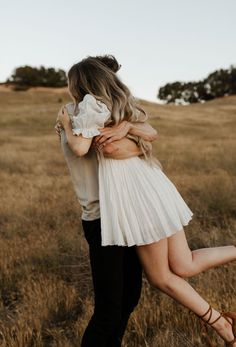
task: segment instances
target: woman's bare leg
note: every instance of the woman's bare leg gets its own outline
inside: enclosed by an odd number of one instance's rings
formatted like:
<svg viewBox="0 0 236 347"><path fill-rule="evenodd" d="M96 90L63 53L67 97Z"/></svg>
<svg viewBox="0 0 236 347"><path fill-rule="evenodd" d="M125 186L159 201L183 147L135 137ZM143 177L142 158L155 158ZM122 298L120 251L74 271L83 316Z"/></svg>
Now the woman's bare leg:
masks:
<svg viewBox="0 0 236 347"><path fill-rule="evenodd" d="M168 239L167 238L148 245L136 246L136 250L148 280L153 286L157 287L162 291L198 315L203 315L208 309L209 305L193 288L190 284L181 277L172 272L169 267L168 250ZM231 326L224 318L220 318L212 327L216 330L218 334L226 340L231 341L233 337ZM213 308L212 313L211 321L215 320L219 316L219 312ZM205 315L204 320L208 319L210 315Z"/></svg>
<svg viewBox="0 0 236 347"><path fill-rule="evenodd" d="M169 263L170 267L174 273L180 276L185 278L193 276L201 272L214 267L220 265L227 263L231 261L236 260L236 247L232 245L233 246L224 246L220 247L204 248L191 251L186 240L185 232L186 231L182 230L171 236L167 238L168 242L168 247Z"/></svg>

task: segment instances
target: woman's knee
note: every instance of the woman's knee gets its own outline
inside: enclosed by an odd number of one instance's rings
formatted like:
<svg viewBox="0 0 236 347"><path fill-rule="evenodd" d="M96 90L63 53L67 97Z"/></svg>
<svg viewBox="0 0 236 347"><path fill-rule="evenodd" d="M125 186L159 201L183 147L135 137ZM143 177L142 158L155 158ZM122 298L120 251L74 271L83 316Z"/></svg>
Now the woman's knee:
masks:
<svg viewBox="0 0 236 347"><path fill-rule="evenodd" d="M188 263L186 262L185 264L181 264L175 263L170 264L170 267L174 274L178 275L179 277L186 278L193 276L196 272L195 266L192 261Z"/></svg>
<svg viewBox="0 0 236 347"><path fill-rule="evenodd" d="M152 286L160 289L163 290L169 289L173 287L173 277L171 273L172 272L167 272L167 273L160 274L162 273L157 273L156 275L148 277L148 280L149 282Z"/></svg>

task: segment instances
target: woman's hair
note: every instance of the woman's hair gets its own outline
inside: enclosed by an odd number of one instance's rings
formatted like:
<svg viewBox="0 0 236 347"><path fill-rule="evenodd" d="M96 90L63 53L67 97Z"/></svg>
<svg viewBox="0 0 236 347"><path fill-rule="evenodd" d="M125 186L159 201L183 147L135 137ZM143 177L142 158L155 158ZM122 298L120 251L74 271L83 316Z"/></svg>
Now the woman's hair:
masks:
<svg viewBox="0 0 236 347"><path fill-rule="evenodd" d="M138 100L132 95L129 89L121 80L116 73L120 68L121 66L113 55L104 55L102 56L88 56L71 67L68 72L68 85L69 91L75 102L75 110L77 109L78 103L82 101L84 96L88 93L92 95L97 99L105 103L111 113L111 119L104 125L116 125L124 120L132 122L137 122L144 121L148 118L147 114L139 104ZM140 139L139 144L146 159L155 160L152 156L152 146L150 142Z"/></svg>

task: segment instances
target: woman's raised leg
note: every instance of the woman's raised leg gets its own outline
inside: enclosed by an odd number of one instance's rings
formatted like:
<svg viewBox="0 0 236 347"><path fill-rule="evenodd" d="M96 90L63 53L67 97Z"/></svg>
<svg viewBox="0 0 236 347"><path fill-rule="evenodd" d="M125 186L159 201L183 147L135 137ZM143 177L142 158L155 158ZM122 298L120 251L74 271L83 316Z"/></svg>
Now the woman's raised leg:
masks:
<svg viewBox="0 0 236 347"><path fill-rule="evenodd" d="M201 272L214 267L227 263L231 261L236 260L236 247L232 245L232 246L213 247L209 248L203 248L191 251L188 245L186 238L185 232L186 231L182 230L167 238L168 242L168 251L169 263L170 267L174 273L180 276L185 278L193 276Z"/></svg>
<svg viewBox="0 0 236 347"><path fill-rule="evenodd" d="M172 272L169 266L168 251L168 240L166 238L159 241L147 245L137 246L136 250L147 278L151 285L156 287L192 311L197 315L203 315L208 309L209 305L194 289L190 284L181 277ZM223 318L221 318L212 326L220 336L227 341L231 341L233 337L232 329L230 323ZM211 322L213 322L220 314L217 310L213 309L212 311ZM210 315L205 315L204 320L208 319Z"/></svg>

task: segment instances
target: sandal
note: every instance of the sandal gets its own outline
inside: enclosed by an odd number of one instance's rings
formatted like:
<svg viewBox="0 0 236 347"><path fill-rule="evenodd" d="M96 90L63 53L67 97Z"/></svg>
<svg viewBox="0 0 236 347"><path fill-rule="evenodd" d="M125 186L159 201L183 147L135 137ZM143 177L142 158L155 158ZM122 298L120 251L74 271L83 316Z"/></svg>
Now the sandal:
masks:
<svg viewBox="0 0 236 347"><path fill-rule="evenodd" d="M221 315L231 324L232 328L233 336L234 334L234 339L231 341L227 343L226 342L226 346L230 346L229 347L233 345L236 341L236 312L222 312ZM232 320L232 322L228 319L231 318Z"/></svg>
<svg viewBox="0 0 236 347"><path fill-rule="evenodd" d="M233 345L236 341L236 312L221 312L219 316L212 322L210 322L210 320L212 316L212 308L210 304L209 307L207 311L202 315L197 315L201 320L202 324L205 328L206 330L206 326L207 324L211 326L216 322L222 317L223 317L230 323L232 327L232 331L234 338L232 341L228 342L226 342L226 346L229 347ZM203 320L203 316L204 317L210 312L209 318L207 320ZM232 320L232 323L231 321L229 318L233 319Z"/></svg>

